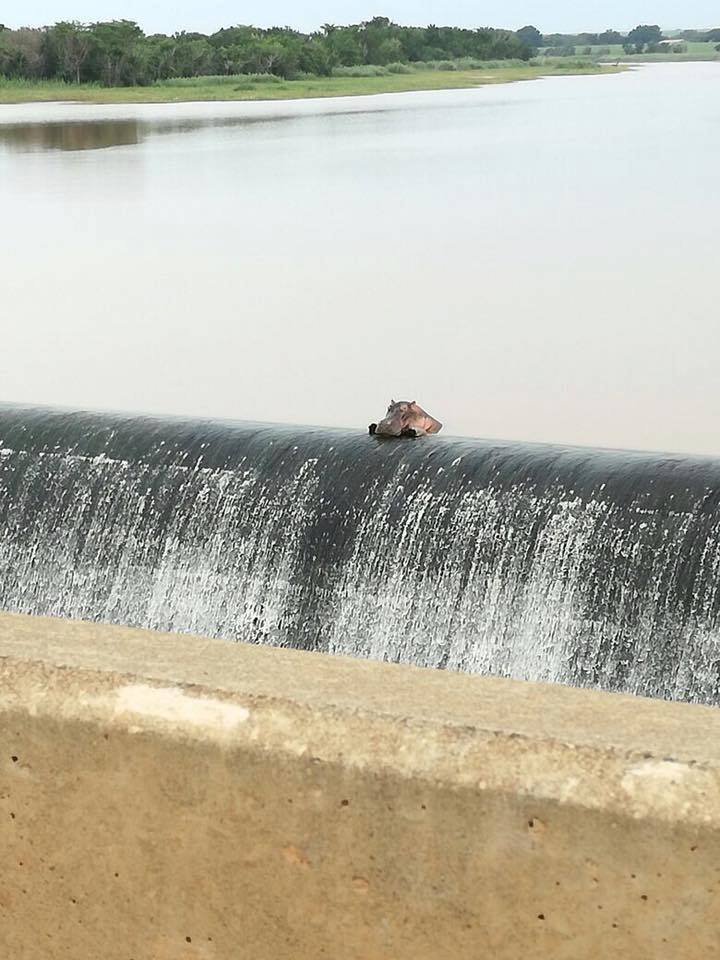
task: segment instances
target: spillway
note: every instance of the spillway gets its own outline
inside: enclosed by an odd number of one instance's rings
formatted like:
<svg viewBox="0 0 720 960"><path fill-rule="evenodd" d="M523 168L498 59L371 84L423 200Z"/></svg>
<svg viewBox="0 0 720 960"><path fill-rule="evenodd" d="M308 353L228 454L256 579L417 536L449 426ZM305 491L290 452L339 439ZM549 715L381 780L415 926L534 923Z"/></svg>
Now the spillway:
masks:
<svg viewBox="0 0 720 960"><path fill-rule="evenodd" d="M720 459L434 437L415 441L384 441L353 431L89 413L0 405L0 607L12 611L120 623L355 656L708 703L720 703Z"/></svg>

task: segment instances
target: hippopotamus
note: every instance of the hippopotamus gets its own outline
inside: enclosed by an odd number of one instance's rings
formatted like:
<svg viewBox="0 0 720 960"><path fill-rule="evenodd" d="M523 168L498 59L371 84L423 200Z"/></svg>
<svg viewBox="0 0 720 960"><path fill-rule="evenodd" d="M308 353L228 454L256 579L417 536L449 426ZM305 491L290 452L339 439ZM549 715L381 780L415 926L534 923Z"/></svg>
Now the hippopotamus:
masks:
<svg viewBox="0 0 720 960"><path fill-rule="evenodd" d="M442 423L431 416L414 401L391 401L385 417L378 423L370 423L369 428L370 435L376 435L386 437L415 437L438 433L442 428Z"/></svg>

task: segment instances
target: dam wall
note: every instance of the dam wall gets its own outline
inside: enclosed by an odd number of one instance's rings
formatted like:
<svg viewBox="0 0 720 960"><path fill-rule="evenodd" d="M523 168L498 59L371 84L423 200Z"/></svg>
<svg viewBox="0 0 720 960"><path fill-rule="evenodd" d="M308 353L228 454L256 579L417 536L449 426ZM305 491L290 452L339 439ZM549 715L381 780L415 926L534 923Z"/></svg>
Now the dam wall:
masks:
<svg viewBox="0 0 720 960"><path fill-rule="evenodd" d="M520 960L697 960L716 956L720 936L720 715L717 709L285 650L87 623L0 614L0 853L0 956L22 960L294 960L325 957L346 960Z"/></svg>
<svg viewBox="0 0 720 960"><path fill-rule="evenodd" d="M719 459L430 437L415 441L383 441L364 432L132 416L0 405L0 607L15 612L117 623L297 649L713 704L720 702L720 463Z"/></svg>

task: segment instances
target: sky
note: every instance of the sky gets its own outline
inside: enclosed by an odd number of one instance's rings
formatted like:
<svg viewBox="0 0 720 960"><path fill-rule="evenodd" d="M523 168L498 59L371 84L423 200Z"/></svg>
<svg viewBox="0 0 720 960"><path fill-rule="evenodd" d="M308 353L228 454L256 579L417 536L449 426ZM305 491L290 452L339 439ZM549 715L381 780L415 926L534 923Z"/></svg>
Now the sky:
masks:
<svg viewBox="0 0 720 960"><path fill-rule="evenodd" d="M283 24L306 30L316 29L322 23L352 23L384 14L399 23L424 25L431 23L473 27L492 26L516 29L528 23L534 24L543 32L599 31L608 28L626 30L640 23L659 23L664 29L713 27L720 25L720 8L716 0L379 0L378 0L0 0L0 22L10 27L43 25L61 20L91 21L123 18L137 21L148 33L193 30L210 33L223 26L246 22L261 26Z"/></svg>

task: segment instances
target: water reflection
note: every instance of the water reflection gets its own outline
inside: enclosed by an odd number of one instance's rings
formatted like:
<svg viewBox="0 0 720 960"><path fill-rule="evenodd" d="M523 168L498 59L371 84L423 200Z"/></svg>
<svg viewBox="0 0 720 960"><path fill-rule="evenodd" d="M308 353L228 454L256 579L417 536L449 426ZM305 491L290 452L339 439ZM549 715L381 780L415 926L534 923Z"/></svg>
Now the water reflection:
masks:
<svg viewBox="0 0 720 960"><path fill-rule="evenodd" d="M123 120L82 122L16 124L0 125L0 145L19 151L37 151L52 150L75 151L94 150L123 145L131 145L139 143L142 138L141 125L137 120Z"/></svg>
<svg viewBox="0 0 720 960"><path fill-rule="evenodd" d="M247 116L185 117L142 119L97 119L81 121L75 119L53 122L0 123L0 150L4 147L14 152L69 151L88 151L104 149L112 147L138 144L153 136L189 133L207 128L219 128L242 127L285 120L298 120L297 114L277 114L271 115ZM326 111L326 115L333 116L347 111ZM356 114L366 111L353 110ZM374 109L374 113L385 112Z"/></svg>

